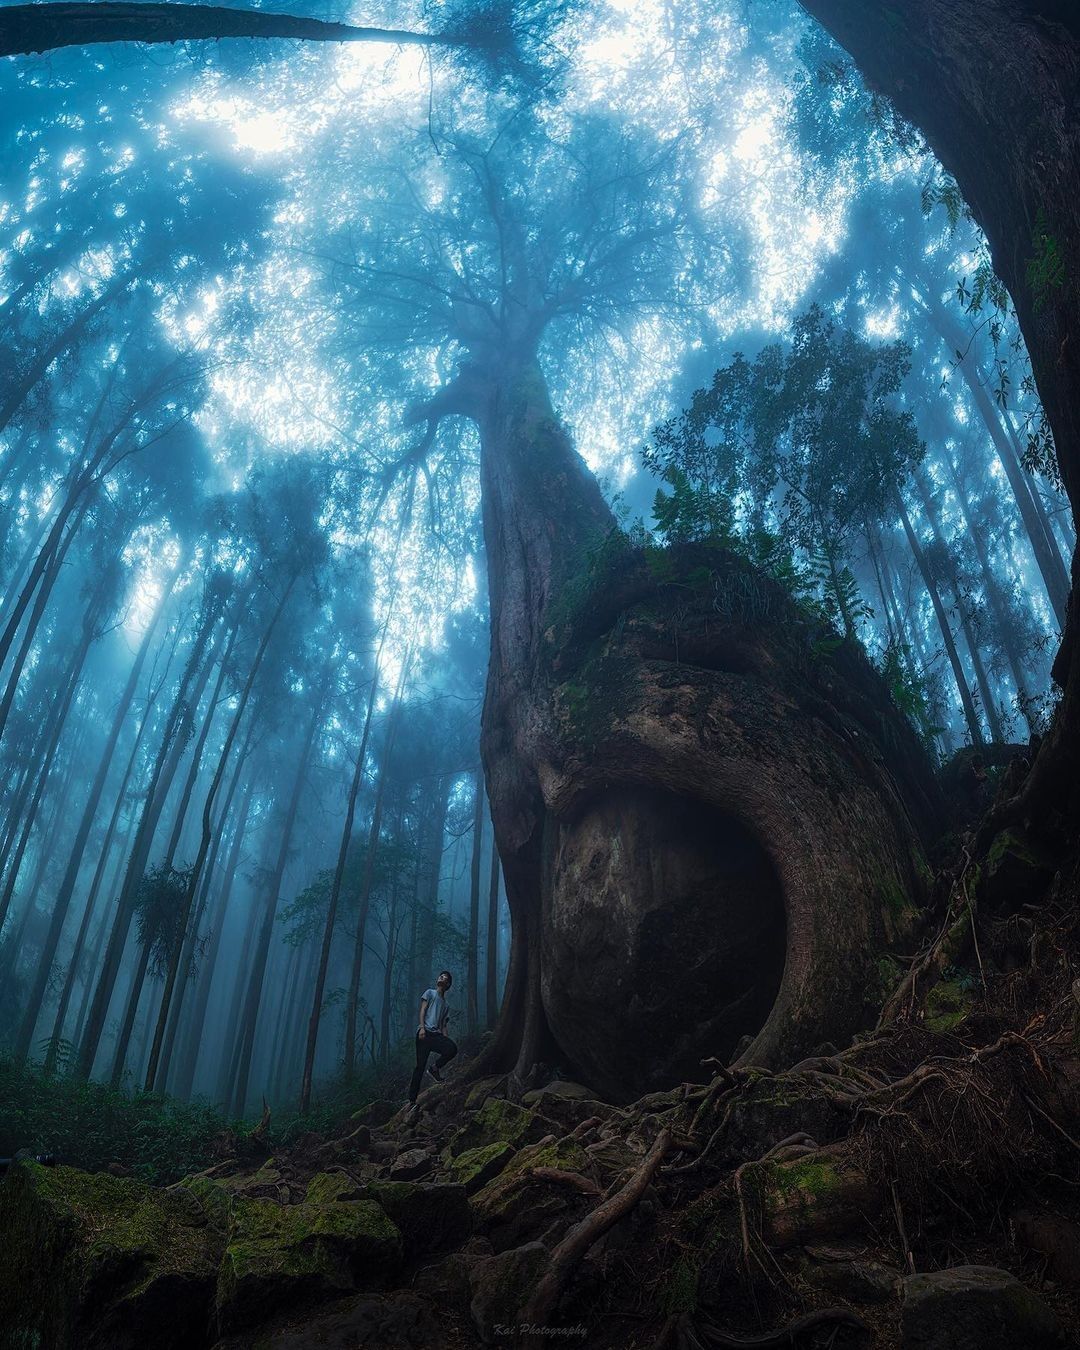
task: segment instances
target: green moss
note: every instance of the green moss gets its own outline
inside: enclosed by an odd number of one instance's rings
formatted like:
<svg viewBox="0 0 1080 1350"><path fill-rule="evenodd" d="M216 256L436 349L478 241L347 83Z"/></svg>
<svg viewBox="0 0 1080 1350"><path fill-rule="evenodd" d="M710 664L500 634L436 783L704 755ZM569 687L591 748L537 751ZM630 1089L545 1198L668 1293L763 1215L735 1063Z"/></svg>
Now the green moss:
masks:
<svg viewBox="0 0 1080 1350"><path fill-rule="evenodd" d="M1036 860L1029 846L1022 836L1011 830L1002 830L995 836L987 852L986 861L988 869L993 870L1000 866L1007 856L1011 854L1023 861L1034 864Z"/></svg>
<svg viewBox="0 0 1080 1350"><path fill-rule="evenodd" d="M310 1295L348 1291L359 1285L378 1283L401 1259L401 1234L376 1202L369 1199L283 1206L268 1199L234 1199L229 1235L218 1276L217 1305L222 1327L232 1329L261 1319L269 1308ZM324 1194L329 1188L320 1184L315 1190Z"/></svg>
<svg viewBox="0 0 1080 1350"><path fill-rule="evenodd" d="M468 1150L458 1155L450 1164L450 1173L454 1181L467 1187L479 1182L481 1176L486 1179L496 1175L514 1154L513 1147L502 1141Z"/></svg>
<svg viewBox="0 0 1080 1350"><path fill-rule="evenodd" d="M31 1345L35 1339L57 1350L105 1338L118 1348L150 1340L164 1303L181 1301L166 1331L156 1336L159 1344L170 1347L199 1330L208 1315L214 1275L225 1237L197 1196L189 1190L157 1191L132 1179L83 1172L70 1167L44 1168L30 1162L13 1165L0 1189L0 1227L5 1239L5 1258L0 1264L0 1324Z"/></svg>
<svg viewBox="0 0 1080 1350"><path fill-rule="evenodd" d="M874 1003L882 1004L891 994L903 976L903 969L894 958L888 955L882 955L875 961L875 990Z"/></svg>
<svg viewBox="0 0 1080 1350"><path fill-rule="evenodd" d="M690 1256L682 1255L675 1262L670 1272L660 1288L658 1301L662 1312L669 1316L684 1313L691 1313L696 1309L698 1301L698 1292L699 1270L697 1263Z"/></svg>
<svg viewBox="0 0 1080 1350"><path fill-rule="evenodd" d="M518 1150L493 1180L487 1182L473 1197L473 1206L487 1219L501 1219L512 1215L521 1203L521 1191L531 1184L544 1185L549 1183L533 1182L526 1175L532 1168L544 1167L579 1172L587 1166L589 1160L580 1144L566 1137L543 1144L529 1146Z"/></svg>
<svg viewBox="0 0 1080 1350"><path fill-rule="evenodd" d="M941 1033L951 1032L965 1020L971 1011L971 997L962 980L943 980L933 987L926 996L924 1022L928 1029Z"/></svg>
<svg viewBox="0 0 1080 1350"><path fill-rule="evenodd" d="M352 1179L343 1173L319 1173L309 1182L305 1196L306 1203L321 1205L333 1204L354 1192L356 1188Z"/></svg>
<svg viewBox="0 0 1080 1350"><path fill-rule="evenodd" d="M812 1156L787 1163L766 1164L762 1174L766 1184L786 1203L804 1204L808 1206L838 1189L840 1185L840 1178L835 1165L831 1160Z"/></svg>
<svg viewBox="0 0 1080 1350"><path fill-rule="evenodd" d="M231 1205L230 1195L219 1182L201 1175L194 1175L183 1180L179 1185L194 1195L201 1205L209 1220L223 1230L227 1227Z"/></svg>
<svg viewBox="0 0 1080 1350"><path fill-rule="evenodd" d="M456 1132L449 1146L451 1156L500 1142L515 1146L535 1141L547 1132L547 1125L535 1114L503 1098L488 1098L467 1123Z"/></svg>
<svg viewBox="0 0 1080 1350"><path fill-rule="evenodd" d="M498 1095L497 1090L505 1081L505 1074L484 1079L475 1084L469 1091L466 1097L464 1106L466 1111L474 1111L480 1108L490 1096Z"/></svg>

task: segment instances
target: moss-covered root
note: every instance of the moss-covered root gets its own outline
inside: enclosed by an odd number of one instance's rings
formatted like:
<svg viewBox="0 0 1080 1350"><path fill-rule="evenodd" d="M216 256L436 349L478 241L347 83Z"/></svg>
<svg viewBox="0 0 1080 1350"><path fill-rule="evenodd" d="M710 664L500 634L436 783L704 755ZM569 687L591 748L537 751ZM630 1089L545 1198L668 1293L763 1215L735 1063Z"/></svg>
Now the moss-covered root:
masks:
<svg viewBox="0 0 1080 1350"><path fill-rule="evenodd" d="M130 1350L140 1350L149 1345L166 1350L203 1342L209 1332L217 1267L225 1240L224 1231L190 1190L160 1191L135 1181L63 1167L44 1168L30 1161L13 1165L0 1187L0 1228L5 1240L0 1270L0 1347L4 1350Z"/></svg>
<svg viewBox="0 0 1080 1350"><path fill-rule="evenodd" d="M757 1212L748 1215L748 1223L760 1223L761 1235L768 1246L781 1249L827 1237L845 1234L872 1220L881 1209L881 1198L862 1172L851 1165L839 1147L822 1149L793 1161L756 1163L741 1169L741 1189L746 1207Z"/></svg>

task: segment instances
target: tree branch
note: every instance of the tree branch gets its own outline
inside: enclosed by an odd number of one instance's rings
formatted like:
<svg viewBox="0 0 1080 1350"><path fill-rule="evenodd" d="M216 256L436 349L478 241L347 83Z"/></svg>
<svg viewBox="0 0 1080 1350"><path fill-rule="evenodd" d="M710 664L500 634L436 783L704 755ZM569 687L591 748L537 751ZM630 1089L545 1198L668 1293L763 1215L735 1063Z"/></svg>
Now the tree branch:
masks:
<svg viewBox="0 0 1080 1350"><path fill-rule="evenodd" d="M89 3L42 3L0 7L0 56L40 52L65 47L124 41L147 43L173 43L178 41L229 38L282 38L312 41L367 42L429 46L477 45L475 39L444 34L355 26L291 15L225 7L166 3L128 3L115 0L93 0Z"/></svg>

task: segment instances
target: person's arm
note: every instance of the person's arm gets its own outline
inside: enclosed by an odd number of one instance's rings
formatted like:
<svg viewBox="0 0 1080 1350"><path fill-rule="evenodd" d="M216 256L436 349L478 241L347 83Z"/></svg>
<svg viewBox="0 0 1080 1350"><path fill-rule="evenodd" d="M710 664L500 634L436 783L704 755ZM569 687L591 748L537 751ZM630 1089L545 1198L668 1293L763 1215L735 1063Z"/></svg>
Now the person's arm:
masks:
<svg viewBox="0 0 1080 1350"><path fill-rule="evenodd" d="M425 1016L428 1003L427 995L421 998L419 1017L419 1025L418 1032L420 1037L424 1038L426 1034L425 1023Z"/></svg>

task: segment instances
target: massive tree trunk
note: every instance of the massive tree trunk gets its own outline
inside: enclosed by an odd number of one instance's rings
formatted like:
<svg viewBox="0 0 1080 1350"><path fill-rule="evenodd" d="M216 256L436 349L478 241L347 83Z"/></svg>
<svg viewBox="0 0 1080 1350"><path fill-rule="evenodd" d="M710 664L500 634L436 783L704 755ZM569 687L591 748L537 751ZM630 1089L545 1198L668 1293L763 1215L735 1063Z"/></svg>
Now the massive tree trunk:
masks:
<svg viewBox="0 0 1080 1350"><path fill-rule="evenodd" d="M523 1080L538 1059L554 1058L616 1098L684 1079L705 1054L731 1055L745 1035L753 1062L774 1062L854 1030L884 993L878 962L910 930L921 874L920 826L930 830L932 781L915 739L861 653L849 643L834 652L780 588L722 549L697 549L655 557L634 550L617 530L594 480L554 416L539 369L526 363L484 389L475 414L481 430L483 505L491 606L491 658L482 724L482 751L494 825L513 921L512 949L499 1027L474 1072L510 1067Z"/></svg>
<svg viewBox="0 0 1080 1350"><path fill-rule="evenodd" d="M910 0L902 6L878 0L801 0L802 5L849 51L869 84L889 97L920 130L960 188L989 241L995 268L1013 297L1039 391L1054 434L1063 480L1075 513L1080 494L1080 339L1073 331L1080 308L1080 103L1075 96L1080 76L1080 17L1070 0ZM1069 832L1077 815L1075 755L1080 738L1080 611L1075 558L1065 635L1053 672L1063 691L1061 706L1019 797L999 814L1023 815L1041 833ZM1046 264L1053 255L1064 261L1063 273L1056 278Z"/></svg>

